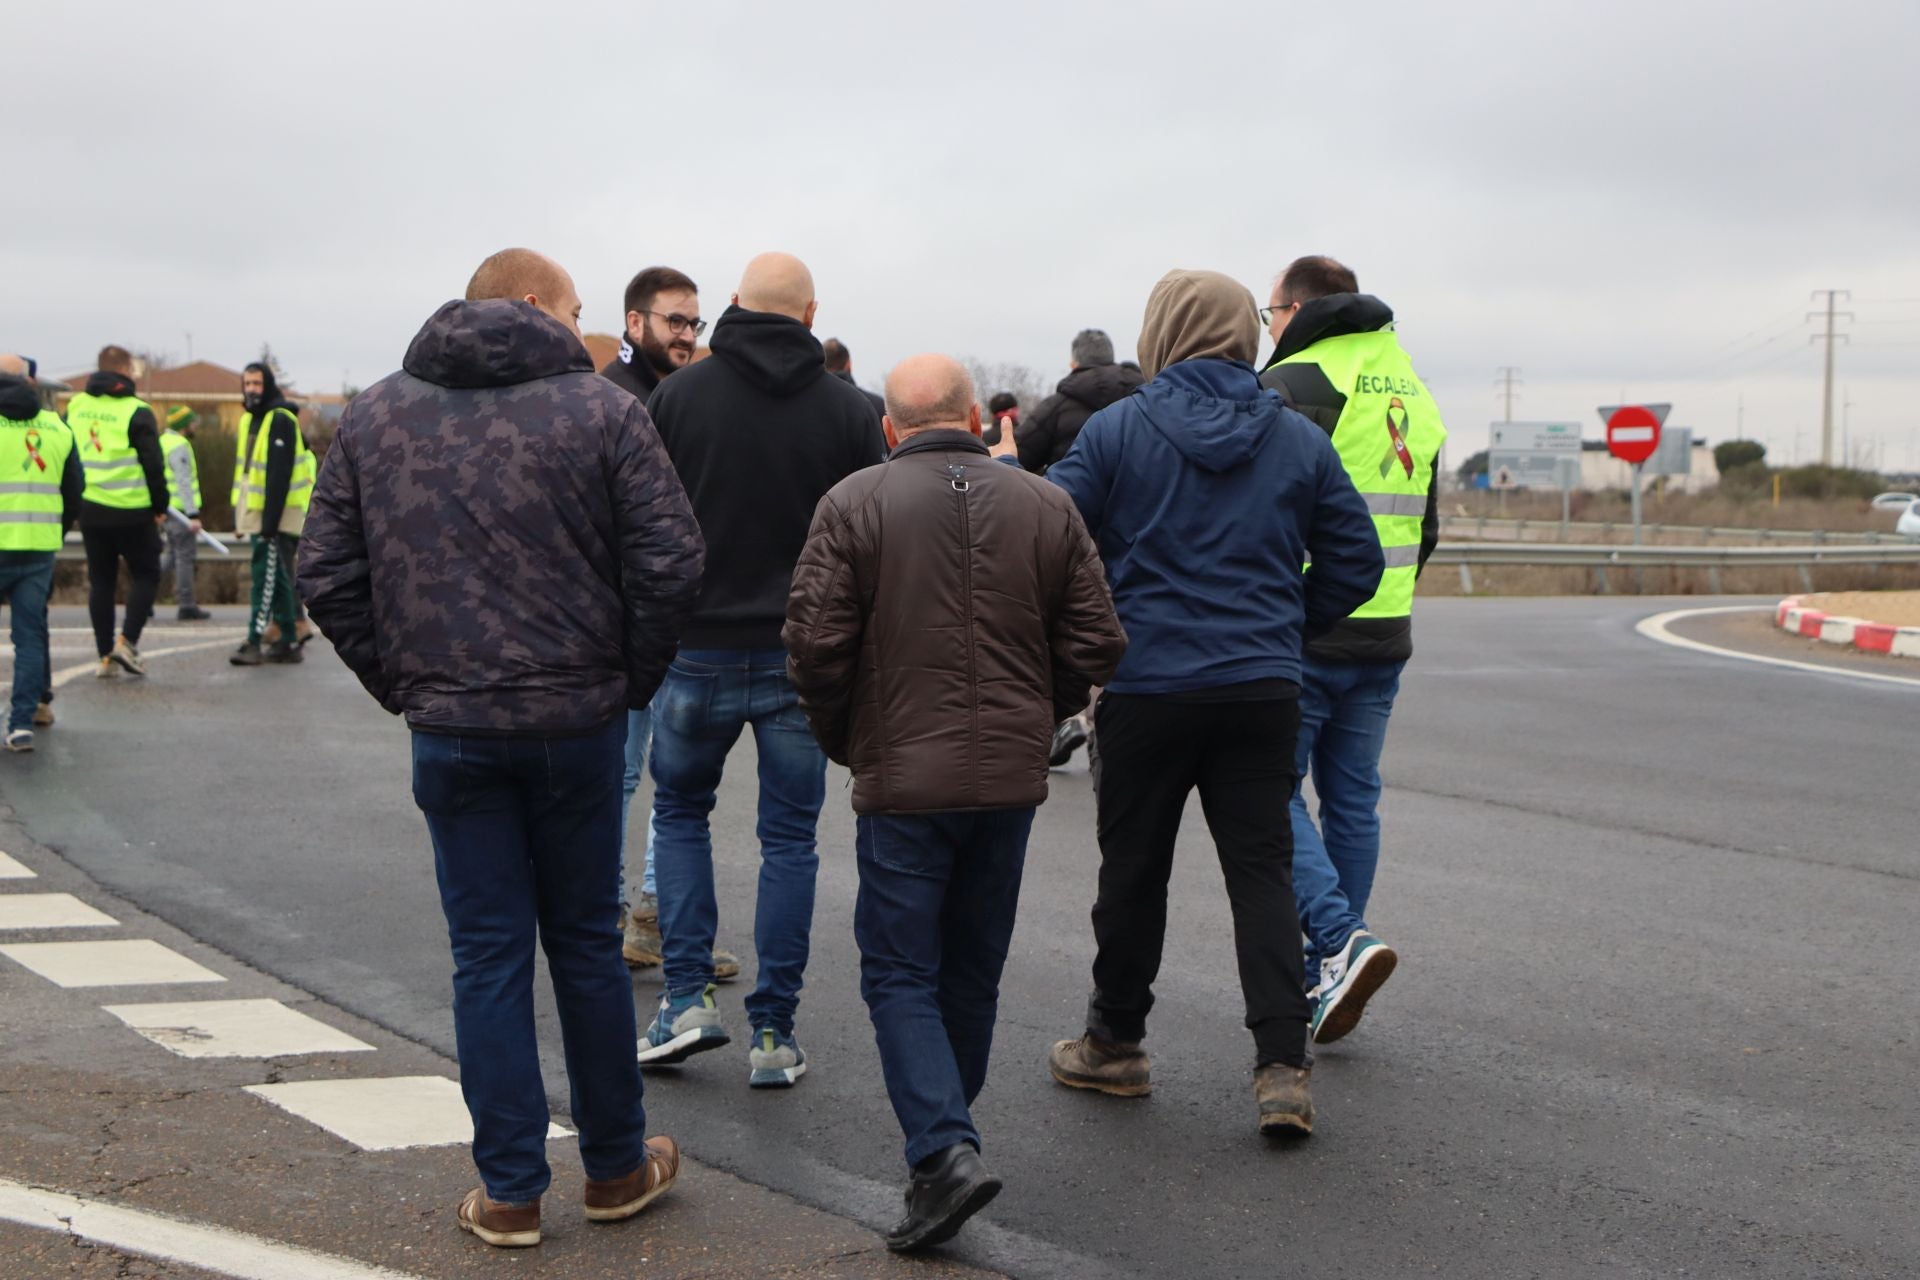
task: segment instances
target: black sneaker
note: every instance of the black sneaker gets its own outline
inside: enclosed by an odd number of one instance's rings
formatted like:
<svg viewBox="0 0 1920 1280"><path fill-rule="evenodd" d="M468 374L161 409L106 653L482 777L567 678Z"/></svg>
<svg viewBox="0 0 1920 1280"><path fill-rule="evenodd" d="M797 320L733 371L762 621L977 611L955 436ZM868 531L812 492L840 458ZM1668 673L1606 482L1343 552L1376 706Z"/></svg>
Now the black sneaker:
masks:
<svg viewBox="0 0 1920 1280"><path fill-rule="evenodd" d="M262 665L265 659L260 645L256 640L243 643L229 658L231 665L248 667Z"/></svg>
<svg viewBox="0 0 1920 1280"><path fill-rule="evenodd" d="M906 1195L907 1215L885 1235L888 1249L901 1253L940 1244L954 1237L966 1220L992 1200L1003 1186L1000 1180L986 1171L973 1145L963 1141L928 1157L916 1165Z"/></svg>
<svg viewBox="0 0 1920 1280"><path fill-rule="evenodd" d="M1087 730L1078 718L1071 718L1060 723L1053 735L1048 765L1057 768L1066 765L1076 750L1087 742L1089 736Z"/></svg>
<svg viewBox="0 0 1920 1280"><path fill-rule="evenodd" d="M305 659L298 646L281 642L277 642L266 649L263 660L269 664L299 664Z"/></svg>
<svg viewBox="0 0 1920 1280"><path fill-rule="evenodd" d="M207 611L196 606L188 606L177 609L176 620L183 622L208 620L213 616Z"/></svg>

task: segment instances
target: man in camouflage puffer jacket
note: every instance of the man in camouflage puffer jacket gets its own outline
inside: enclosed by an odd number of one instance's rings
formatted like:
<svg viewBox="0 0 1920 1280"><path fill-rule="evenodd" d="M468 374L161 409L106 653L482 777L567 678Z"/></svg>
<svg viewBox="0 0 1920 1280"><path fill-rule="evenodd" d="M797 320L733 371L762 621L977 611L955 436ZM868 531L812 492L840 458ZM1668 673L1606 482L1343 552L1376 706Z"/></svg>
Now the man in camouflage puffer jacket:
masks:
<svg viewBox="0 0 1920 1280"><path fill-rule="evenodd" d="M368 690L413 729L413 790L429 826L455 961L454 1010L462 1079L483 1185L459 1206L460 1225L494 1245L537 1243L539 1198L548 1185L546 1091L540 1078L531 994L536 928L546 948L565 1040L591 1217L630 1217L673 1181L679 1158L670 1138L645 1141L633 1001L616 926L622 759L628 709L647 706L671 659L701 583L705 545L681 483L641 403L596 374L578 335L578 293L558 265L526 250L506 250L481 265L462 300L441 306L413 341L400 371L351 401L315 486L298 577L313 619Z"/></svg>

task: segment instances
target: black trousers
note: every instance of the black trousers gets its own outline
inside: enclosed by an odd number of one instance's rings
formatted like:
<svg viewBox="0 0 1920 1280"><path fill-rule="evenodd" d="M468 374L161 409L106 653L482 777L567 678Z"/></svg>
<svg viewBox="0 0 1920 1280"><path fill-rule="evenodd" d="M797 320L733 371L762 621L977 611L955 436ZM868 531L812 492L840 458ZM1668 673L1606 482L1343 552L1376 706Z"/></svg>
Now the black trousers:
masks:
<svg viewBox="0 0 1920 1280"><path fill-rule="evenodd" d="M1098 792L1098 833L1102 859L1093 922L1097 948L1087 1030L1105 1039L1131 1043L1143 1038L1165 939L1168 891L1175 841L1187 798L1196 788L1220 858L1232 914L1236 955L1246 1009L1245 1023L1254 1035L1258 1064L1308 1065L1302 946L1291 880L1292 841L1289 806L1295 781L1295 749L1300 720L1296 699L1235 702L1181 702L1168 696L1102 694L1095 716L1104 772Z"/></svg>
<svg viewBox="0 0 1920 1280"><path fill-rule="evenodd" d="M89 612L99 655L104 658L113 648L115 637L115 600L119 563L123 558L128 565L129 585L124 625L119 630L136 647L145 624L151 615L160 577L160 535L150 520L128 526L83 526L82 533L89 571Z"/></svg>

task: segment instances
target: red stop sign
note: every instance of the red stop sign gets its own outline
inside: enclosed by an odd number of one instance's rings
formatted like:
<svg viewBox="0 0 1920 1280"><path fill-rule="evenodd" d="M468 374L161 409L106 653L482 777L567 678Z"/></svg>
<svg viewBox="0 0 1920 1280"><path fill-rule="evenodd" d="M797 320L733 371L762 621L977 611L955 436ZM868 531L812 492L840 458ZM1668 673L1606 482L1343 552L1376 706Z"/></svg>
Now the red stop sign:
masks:
<svg viewBox="0 0 1920 1280"><path fill-rule="evenodd" d="M1661 418L1645 406L1633 405L1619 408L1606 420L1606 437L1609 453L1630 464L1643 463L1653 455L1659 444L1661 429Z"/></svg>

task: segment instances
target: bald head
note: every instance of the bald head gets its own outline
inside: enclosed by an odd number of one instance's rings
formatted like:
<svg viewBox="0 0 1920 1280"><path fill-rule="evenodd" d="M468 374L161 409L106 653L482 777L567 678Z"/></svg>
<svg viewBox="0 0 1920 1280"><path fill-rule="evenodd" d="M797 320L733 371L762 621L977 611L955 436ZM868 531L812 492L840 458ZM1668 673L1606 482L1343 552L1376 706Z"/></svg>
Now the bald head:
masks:
<svg viewBox="0 0 1920 1280"><path fill-rule="evenodd" d="M981 425L972 379L961 365L946 355L931 353L908 357L895 367L886 380L885 390L887 435L895 443L917 432L937 428L968 430L978 435Z"/></svg>
<svg viewBox="0 0 1920 1280"><path fill-rule="evenodd" d="M28 376L28 367L24 358L10 353L0 353L0 375L23 377Z"/></svg>
<svg viewBox="0 0 1920 1280"><path fill-rule="evenodd" d="M558 263L543 254L524 248L509 248L489 256L472 275L464 297L469 301L504 299L527 302L556 319L578 336L581 305L572 278Z"/></svg>
<svg viewBox="0 0 1920 1280"><path fill-rule="evenodd" d="M802 261L792 255L779 252L769 252L756 256L746 267L733 302L744 309L779 314L798 320L811 327L816 305L813 279L810 271Z"/></svg>

